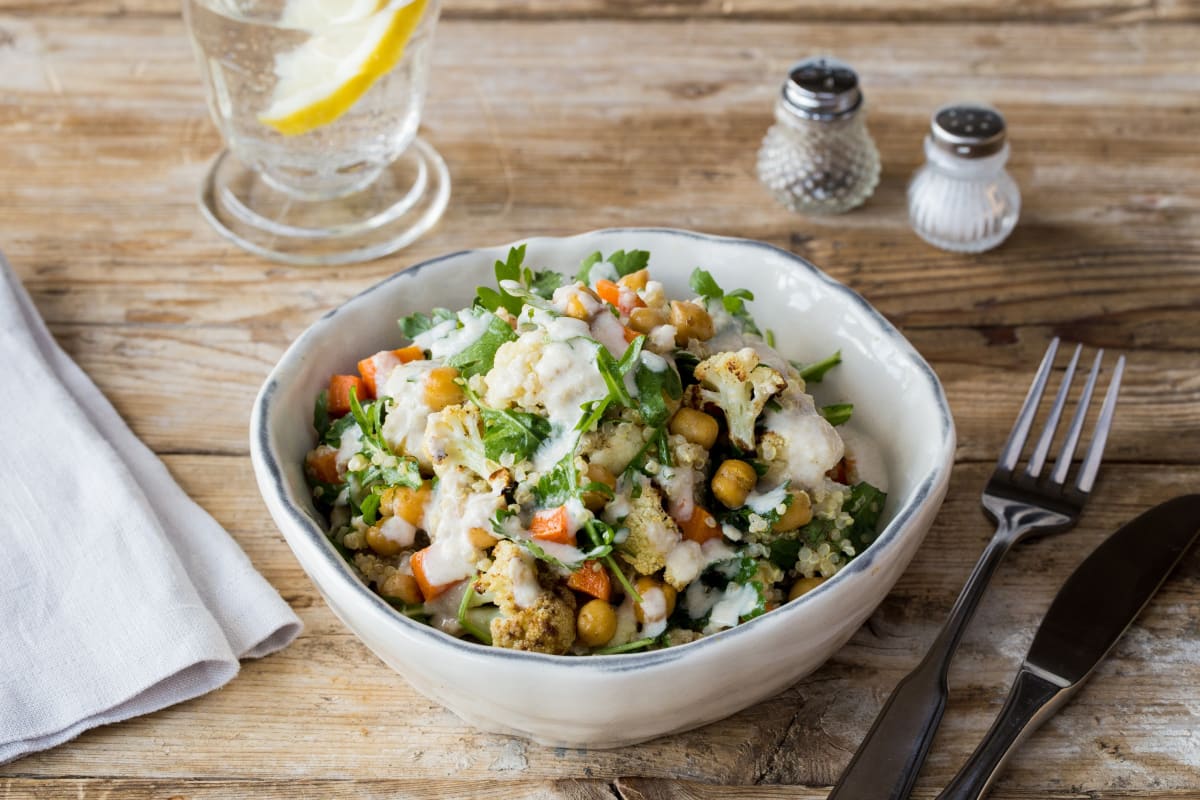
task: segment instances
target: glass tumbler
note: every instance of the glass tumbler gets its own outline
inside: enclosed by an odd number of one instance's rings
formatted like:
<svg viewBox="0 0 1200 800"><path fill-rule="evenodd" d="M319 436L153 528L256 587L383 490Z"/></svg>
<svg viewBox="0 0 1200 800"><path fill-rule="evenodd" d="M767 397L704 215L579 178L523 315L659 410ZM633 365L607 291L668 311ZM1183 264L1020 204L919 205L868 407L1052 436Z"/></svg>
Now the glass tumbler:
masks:
<svg viewBox="0 0 1200 800"><path fill-rule="evenodd" d="M432 227L446 208L450 191L449 173L439 153L417 135L427 84L440 0L184 0L184 18L204 77L209 107L226 147L213 162L201 190L200 209L217 231L247 250L267 258L294 264L340 264L374 259L408 245Z"/></svg>

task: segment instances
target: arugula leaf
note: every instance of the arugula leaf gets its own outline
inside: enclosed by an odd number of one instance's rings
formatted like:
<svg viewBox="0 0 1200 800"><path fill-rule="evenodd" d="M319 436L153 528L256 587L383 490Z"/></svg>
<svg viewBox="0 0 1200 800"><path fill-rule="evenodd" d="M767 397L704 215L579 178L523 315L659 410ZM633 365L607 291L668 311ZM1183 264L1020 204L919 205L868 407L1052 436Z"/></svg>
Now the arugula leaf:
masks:
<svg viewBox="0 0 1200 800"><path fill-rule="evenodd" d="M406 616L414 619L423 620L431 616L429 612L425 610L424 604L408 604L399 598L380 595L383 600Z"/></svg>
<svg viewBox="0 0 1200 800"><path fill-rule="evenodd" d="M418 335L427 331L438 325L455 318L455 314L447 308L437 307L431 310L430 315L419 312L400 318L397 323L405 337L412 341Z"/></svg>
<svg viewBox="0 0 1200 800"><path fill-rule="evenodd" d="M381 492L391 486L421 487L422 482L419 466L414 458L395 454L381 433L390 398L382 398L362 407L354 390L349 395L351 413L338 422L350 419L358 425L361 433L359 454L368 459L368 465L360 470L347 472L346 476L349 487L348 497L352 510L357 514L361 514L368 525L376 521ZM327 435L333 433L334 424Z"/></svg>
<svg viewBox="0 0 1200 800"><path fill-rule="evenodd" d="M819 383L830 369L841 363L841 353L840 349L824 359L809 365L803 365L794 361L790 362L797 370L803 380L807 383Z"/></svg>
<svg viewBox="0 0 1200 800"><path fill-rule="evenodd" d="M634 378L638 393L638 409L642 416L644 423L655 428L666 422L671 413L666 402L666 396L673 400L679 400L682 395L682 385L679 375L669 365L663 371L654 371L640 360Z"/></svg>
<svg viewBox="0 0 1200 800"><path fill-rule="evenodd" d="M846 403L835 404L827 405L820 408L820 413L831 425L836 426L842 425L851 418L853 410L853 404Z"/></svg>
<svg viewBox="0 0 1200 800"><path fill-rule="evenodd" d="M577 495L578 485L578 479L574 462L574 452L572 451L549 470L543 473L534 489L534 493L538 506L544 508L554 508L562 505Z"/></svg>
<svg viewBox="0 0 1200 800"><path fill-rule="evenodd" d="M357 423L353 415L348 414L333 421L326 431L322 439L322 442L333 447L340 447L342 435L346 429L356 426Z"/></svg>
<svg viewBox="0 0 1200 800"><path fill-rule="evenodd" d="M597 649L592 651L592 655L612 655L633 652L644 649L654 644L657 640L653 637L649 637L633 641L618 645Z"/></svg>
<svg viewBox="0 0 1200 800"><path fill-rule="evenodd" d="M457 612L457 620L465 631L484 644L491 645L492 641L489 627L484 627L477 615L471 615L471 611L478 607L477 602L483 598L474 591L474 584L478 574L469 582L465 590Z"/></svg>
<svg viewBox="0 0 1200 800"><path fill-rule="evenodd" d="M551 425L548 419L534 413L511 410L504 410L480 407L480 411L485 427L484 443L486 457L498 462L504 453L512 453L518 462L531 457L541 444L551 434Z"/></svg>
<svg viewBox="0 0 1200 800"><path fill-rule="evenodd" d="M464 379L490 371L493 366L496 352L501 345L516 338L516 334L508 324L494 314L485 311L489 318L487 327L478 340L445 361L448 366L456 367Z"/></svg>
<svg viewBox="0 0 1200 800"><path fill-rule="evenodd" d="M328 412L328 389L321 391L317 397L314 405L313 422L313 426L317 433L319 441L324 441L331 424L330 418Z"/></svg>
<svg viewBox="0 0 1200 800"><path fill-rule="evenodd" d="M375 493L371 493L360 503L360 510L364 523L368 525L374 525L376 521L381 499L380 495Z"/></svg>
<svg viewBox="0 0 1200 800"><path fill-rule="evenodd" d="M745 302L753 300L755 296L747 289L738 289L728 292L722 290L710 273L697 267L693 272L689 281L691 288L708 301L720 301L727 312L741 323L743 331L762 336L761 332L745 306Z"/></svg>
<svg viewBox="0 0 1200 800"><path fill-rule="evenodd" d="M886 493L866 482L861 482L851 488L850 495L844 506L844 510L855 520L846 533L859 554L877 537L877 526L887 497Z"/></svg>

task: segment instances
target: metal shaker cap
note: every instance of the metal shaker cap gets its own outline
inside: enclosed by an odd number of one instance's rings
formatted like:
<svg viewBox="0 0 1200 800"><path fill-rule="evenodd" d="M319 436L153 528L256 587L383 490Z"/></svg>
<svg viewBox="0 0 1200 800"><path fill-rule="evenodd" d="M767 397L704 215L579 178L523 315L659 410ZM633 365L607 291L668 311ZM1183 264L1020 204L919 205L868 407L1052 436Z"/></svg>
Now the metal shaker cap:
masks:
<svg viewBox="0 0 1200 800"><path fill-rule="evenodd" d="M940 149L963 158L981 158L995 154L1003 148L1006 138L1006 126L1003 116L993 108L978 104L961 103L944 106L935 112L931 121L931 138Z"/></svg>
<svg viewBox="0 0 1200 800"><path fill-rule="evenodd" d="M782 89L782 104L791 113L804 119L829 120L852 115L864 100L858 84L858 77L854 70L843 62L827 57L815 57L798 62L792 66Z"/></svg>

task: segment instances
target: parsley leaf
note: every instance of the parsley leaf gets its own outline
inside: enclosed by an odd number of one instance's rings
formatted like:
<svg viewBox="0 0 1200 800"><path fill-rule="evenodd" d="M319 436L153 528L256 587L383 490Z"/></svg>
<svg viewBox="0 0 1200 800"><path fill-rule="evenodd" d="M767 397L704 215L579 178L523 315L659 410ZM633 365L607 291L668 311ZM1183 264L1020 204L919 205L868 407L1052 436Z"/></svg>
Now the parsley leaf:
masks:
<svg viewBox="0 0 1200 800"><path fill-rule="evenodd" d="M803 365L794 361L790 362L797 370L803 380L807 383L819 383L830 369L841 363L841 352L839 350L822 360L809 365Z"/></svg>
<svg viewBox="0 0 1200 800"><path fill-rule="evenodd" d="M743 331L761 336L761 332L745 306L745 302L755 299L753 293L745 289L738 289L728 292L722 290L710 273L697 267L690 277L689 286L708 302L720 301L727 312L741 323Z"/></svg>
<svg viewBox="0 0 1200 800"><path fill-rule="evenodd" d="M478 340L445 361L448 366L456 367L464 378L490 371L493 365L496 352L501 345L516 338L516 334L506 322L492 313L483 311L489 317L487 327Z"/></svg>
<svg viewBox="0 0 1200 800"><path fill-rule="evenodd" d="M549 300L553 295L554 291L564 285L566 279L562 274L551 270L537 271L532 274L532 278L529 282L529 289L535 294Z"/></svg>
<svg viewBox="0 0 1200 800"><path fill-rule="evenodd" d="M594 252L584 259L576 276L577 280L586 285L592 285L591 270L596 263L606 262L612 265L620 278L647 267L650 256L649 251L637 250L626 251L618 250L605 259L599 251Z"/></svg>
<svg viewBox="0 0 1200 800"><path fill-rule="evenodd" d="M314 405L313 422L313 426L317 433L319 441L324 441L329 430L331 423L328 411L328 389L321 391L318 395Z"/></svg>
<svg viewBox="0 0 1200 800"><path fill-rule="evenodd" d="M438 325L455 318L455 314L446 308L437 307L432 309L429 315L419 312L400 318L397 323L405 337L412 341L418 335L427 331Z"/></svg>
<svg viewBox="0 0 1200 800"><path fill-rule="evenodd" d="M854 521L847 533L857 552L861 553L877 536L877 525L888 495L865 481L851 487L850 495L843 509L851 515Z"/></svg>
<svg viewBox="0 0 1200 800"><path fill-rule="evenodd" d="M529 459L551 432L551 425L549 420L537 414L528 412L487 408L481 407L480 411L485 427L484 443L486 457L498 462L503 454L510 453L519 461Z"/></svg>
<svg viewBox="0 0 1200 800"><path fill-rule="evenodd" d="M669 365L661 371L656 371L648 367L644 361L639 360L638 366L633 376L638 392L637 405L645 424L654 427L658 427L664 424L671 414L665 399L678 400L682 397L682 385L679 375Z"/></svg>
<svg viewBox="0 0 1200 800"><path fill-rule="evenodd" d="M827 405L820 408L820 413L831 425L836 426L842 425L850 419L853 411L853 404L846 403L835 404Z"/></svg>

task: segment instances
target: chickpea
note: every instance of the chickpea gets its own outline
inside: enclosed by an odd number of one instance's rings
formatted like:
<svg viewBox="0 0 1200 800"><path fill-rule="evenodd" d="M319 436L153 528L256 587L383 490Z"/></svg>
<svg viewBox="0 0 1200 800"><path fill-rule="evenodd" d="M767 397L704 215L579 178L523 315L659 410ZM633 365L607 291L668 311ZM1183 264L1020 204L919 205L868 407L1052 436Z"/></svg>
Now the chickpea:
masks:
<svg viewBox="0 0 1200 800"><path fill-rule="evenodd" d="M818 576L809 578L802 577L797 579L793 584L788 595L788 601L794 600L811 591L823 583L827 579Z"/></svg>
<svg viewBox="0 0 1200 800"><path fill-rule="evenodd" d="M586 321L590 317L583 303L577 295L572 295L568 300L566 306L566 315L575 319Z"/></svg>
<svg viewBox="0 0 1200 800"><path fill-rule="evenodd" d="M440 366L430 370L425 377L423 384L423 394L425 403L432 411L439 411L448 406L460 403L464 400L464 394L461 387L456 383L459 373L455 367Z"/></svg>
<svg viewBox="0 0 1200 800"><path fill-rule="evenodd" d="M635 588L639 596L644 597L649 593L656 589L660 590L664 598L665 604L665 618L669 618L675 609L677 592L672 586L652 577L642 575L635 583ZM636 620L642 623L646 622L641 603L636 603L634 607Z"/></svg>
<svg viewBox="0 0 1200 800"><path fill-rule="evenodd" d="M668 426L670 433L682 436L690 442L699 445L707 450L712 448L718 435L718 423L715 417L702 411L689 408L680 408L671 419Z"/></svg>
<svg viewBox="0 0 1200 800"><path fill-rule="evenodd" d="M670 322L676 329L676 344L681 347L686 345L689 339L708 340L714 335L714 327L711 317L706 310L699 305L690 301L670 301Z"/></svg>
<svg viewBox="0 0 1200 800"><path fill-rule="evenodd" d="M499 539L483 527L473 527L468 530L468 540L473 547L482 550L487 550L494 546Z"/></svg>
<svg viewBox="0 0 1200 800"><path fill-rule="evenodd" d="M365 535L366 543L377 555L387 557L396 555L401 551L402 547L400 543L392 540L383 534L379 525L373 525L367 529Z"/></svg>
<svg viewBox="0 0 1200 800"><path fill-rule="evenodd" d="M607 468L599 464L589 464L586 476L588 482L597 482L605 485L610 489L616 489L616 476ZM583 494L582 499L586 508L593 512L599 511L608 501L608 497L603 493L596 491L590 491Z"/></svg>
<svg viewBox="0 0 1200 800"><path fill-rule="evenodd" d="M379 586L379 591L382 596L399 599L408 604L416 604L421 603L423 599L416 581L413 576L397 571L389 575Z"/></svg>
<svg viewBox="0 0 1200 800"><path fill-rule="evenodd" d="M638 307L631 311L629 317L629 327L638 333L649 334L654 328L668 323L668 314L662 308Z"/></svg>
<svg viewBox="0 0 1200 800"><path fill-rule="evenodd" d="M790 492L792 500L783 516L772 525L772 531L779 532L793 530L809 523L813 518L811 500L806 491Z"/></svg>
<svg viewBox="0 0 1200 800"><path fill-rule="evenodd" d="M416 489L408 487L392 487L384 491L381 497L381 508L390 509L392 515L402 518L410 524L418 527L422 525L425 508L431 496L431 488L429 482L423 482L420 488Z"/></svg>
<svg viewBox="0 0 1200 800"><path fill-rule="evenodd" d="M711 481L711 487L713 494L722 504L731 509L740 508L757 482L757 473L749 463L736 459L726 459L718 468Z"/></svg>
<svg viewBox="0 0 1200 800"><path fill-rule="evenodd" d="M577 617L577 636L586 645L590 647L597 647L607 644L615 634L617 626L617 619L615 611L609 603L599 599L592 599L579 609Z"/></svg>
<svg viewBox="0 0 1200 800"><path fill-rule="evenodd" d="M636 291L641 290L645 288L649 278L649 274L647 269L644 268L625 276L619 278L618 283L627 288Z"/></svg>

